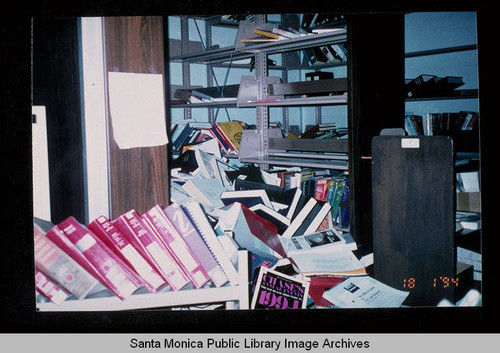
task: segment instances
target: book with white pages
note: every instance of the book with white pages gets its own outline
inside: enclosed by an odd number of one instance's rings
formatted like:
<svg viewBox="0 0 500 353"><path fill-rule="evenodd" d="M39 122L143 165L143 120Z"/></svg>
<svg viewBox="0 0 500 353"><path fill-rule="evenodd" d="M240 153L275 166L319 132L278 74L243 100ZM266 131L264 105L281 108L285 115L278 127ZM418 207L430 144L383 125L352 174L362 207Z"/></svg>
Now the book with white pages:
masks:
<svg viewBox="0 0 500 353"><path fill-rule="evenodd" d="M289 257L301 273L306 276L331 275L338 275L353 276L366 275L366 271L365 267L355 255L348 247L330 247L322 250L297 253Z"/></svg>
<svg viewBox="0 0 500 353"><path fill-rule="evenodd" d="M182 206L185 210L187 215L201 235L207 246L222 269L227 276L231 285L238 285L239 281L239 277L236 268L234 267L224 249L219 241L215 232L208 220L207 217L200 204L196 202L189 202Z"/></svg>
<svg viewBox="0 0 500 353"><path fill-rule="evenodd" d="M311 197L297 215L295 216L290 225L282 235L282 237L287 238L292 237L295 233L300 227L305 219L316 205L318 201Z"/></svg>
<svg viewBox="0 0 500 353"><path fill-rule="evenodd" d="M361 277L350 277L323 293L323 297L339 308L377 308L400 307L403 303L409 294L409 291L402 291L391 287L369 276L363 276Z"/></svg>
<svg viewBox="0 0 500 353"><path fill-rule="evenodd" d="M305 235L288 238L280 238L281 242L288 256L293 256L291 255L322 251L332 247L348 247L345 240L341 234L331 229Z"/></svg>

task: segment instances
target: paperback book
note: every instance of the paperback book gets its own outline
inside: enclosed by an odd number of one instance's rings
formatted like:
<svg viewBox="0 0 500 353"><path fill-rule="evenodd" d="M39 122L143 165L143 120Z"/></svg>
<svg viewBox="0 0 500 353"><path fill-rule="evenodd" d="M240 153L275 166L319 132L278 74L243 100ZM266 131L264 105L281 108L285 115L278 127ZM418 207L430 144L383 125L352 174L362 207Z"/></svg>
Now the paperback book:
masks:
<svg viewBox="0 0 500 353"><path fill-rule="evenodd" d="M239 282L239 277L235 268L219 242L212 226L209 222L205 213L199 203L195 202L190 202L183 205L186 212L186 214L200 234L213 256L224 272L232 285L237 285Z"/></svg>
<svg viewBox="0 0 500 353"><path fill-rule="evenodd" d="M148 226L149 225L150 229L170 252L171 254L184 271L196 288L200 288L211 279L199 261L188 246L182 237L173 226L160 205L156 205L142 216Z"/></svg>
<svg viewBox="0 0 500 353"><path fill-rule="evenodd" d="M203 267L216 287L219 287L228 282L228 278L218 263L200 234L182 207L178 203L173 203L164 209L165 214L171 222L173 226L183 238Z"/></svg>
<svg viewBox="0 0 500 353"><path fill-rule="evenodd" d="M309 284L308 282L302 281L262 266L259 269L258 276L252 298L251 309L298 309L305 308L307 304Z"/></svg>

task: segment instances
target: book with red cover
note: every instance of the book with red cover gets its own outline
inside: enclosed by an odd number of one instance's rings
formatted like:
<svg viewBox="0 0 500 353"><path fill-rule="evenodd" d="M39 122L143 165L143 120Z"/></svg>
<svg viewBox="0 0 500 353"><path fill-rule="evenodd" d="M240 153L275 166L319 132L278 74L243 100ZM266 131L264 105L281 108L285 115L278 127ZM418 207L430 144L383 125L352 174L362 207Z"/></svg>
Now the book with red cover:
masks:
<svg viewBox="0 0 500 353"><path fill-rule="evenodd" d="M143 283L139 276L125 263L116 255L98 238L89 230L72 217L69 217L57 225L59 227L70 242L74 244L88 262L100 275L101 282L118 297L123 300L133 294Z"/></svg>
<svg viewBox="0 0 500 353"><path fill-rule="evenodd" d="M173 290L178 290L189 283L189 279L166 248L156 238L142 220L140 216L134 209L116 218L112 223L136 248L149 261L168 283Z"/></svg>
<svg viewBox="0 0 500 353"><path fill-rule="evenodd" d="M179 264L197 289L206 284L210 279L208 274L194 254L188 246L183 238L170 221L160 205L156 205L145 213L142 217L146 223L157 237L162 242Z"/></svg>
<svg viewBox="0 0 500 353"><path fill-rule="evenodd" d="M210 277L215 286L219 287L228 282L228 278L222 269L219 265L201 236L180 205L176 203L173 203L164 209L164 212L174 227L186 242Z"/></svg>
<svg viewBox="0 0 500 353"><path fill-rule="evenodd" d="M325 307L333 306L333 304L323 297L323 293L328 290L332 288L344 280L345 280L345 277L335 276L320 276L316 277L311 277L309 289L309 295L315 304L316 306L320 306Z"/></svg>
<svg viewBox="0 0 500 353"><path fill-rule="evenodd" d="M218 123L214 123L213 122L211 131L216 137L224 146L228 151L232 151L234 153L238 153L238 151L232 144L225 135L221 129L217 124Z"/></svg>
<svg viewBox="0 0 500 353"><path fill-rule="evenodd" d="M56 282L37 268L35 268L35 283L36 291L54 303L58 305L65 301L71 294Z"/></svg>
<svg viewBox="0 0 500 353"><path fill-rule="evenodd" d="M86 226L109 248L131 267L143 279L145 286L149 291L154 293L167 284L167 282L139 252L128 239L123 236L107 217L103 216L100 216Z"/></svg>
<svg viewBox="0 0 500 353"><path fill-rule="evenodd" d="M259 216L244 205L241 205L241 210L252 236L258 239L281 256L286 258L286 253L283 247L279 238L277 230L276 225Z"/></svg>
<svg viewBox="0 0 500 353"><path fill-rule="evenodd" d="M52 227L46 234L39 228L35 224L34 241L35 265L41 270L78 298L83 298L93 290L99 283L98 279L92 275L90 271L83 266L71 256L62 248L49 238L51 234L59 233L64 237L63 233L59 230L57 226Z"/></svg>

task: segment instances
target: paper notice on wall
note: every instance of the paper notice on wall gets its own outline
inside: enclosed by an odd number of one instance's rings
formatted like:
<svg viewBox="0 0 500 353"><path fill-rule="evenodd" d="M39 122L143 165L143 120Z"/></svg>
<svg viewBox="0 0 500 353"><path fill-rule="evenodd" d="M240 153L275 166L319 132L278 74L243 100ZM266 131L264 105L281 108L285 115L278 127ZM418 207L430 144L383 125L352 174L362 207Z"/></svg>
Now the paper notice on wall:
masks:
<svg viewBox="0 0 500 353"><path fill-rule="evenodd" d="M114 139L120 149L128 149L138 147L147 147L165 145L168 141L165 114L165 106L163 78L161 74L145 74L114 72L109 72L109 96L111 120Z"/></svg>

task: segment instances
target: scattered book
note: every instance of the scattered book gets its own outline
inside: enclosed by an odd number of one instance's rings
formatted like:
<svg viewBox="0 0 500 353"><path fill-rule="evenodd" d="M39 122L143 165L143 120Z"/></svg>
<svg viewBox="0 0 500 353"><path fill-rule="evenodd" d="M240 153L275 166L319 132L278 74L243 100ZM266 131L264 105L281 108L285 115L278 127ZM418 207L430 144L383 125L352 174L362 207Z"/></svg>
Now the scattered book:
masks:
<svg viewBox="0 0 500 353"><path fill-rule="evenodd" d="M260 204L264 205L274 210L274 208L265 190L259 189L257 190L229 190L225 191L220 195L220 199L224 205L228 205L233 203L238 202L244 205L249 208L254 206Z"/></svg>
<svg viewBox="0 0 500 353"><path fill-rule="evenodd" d="M281 238L281 242L288 256L292 256L295 254L299 254L308 252L321 251L329 248L333 246L346 246L346 242L340 233L331 229L316 233L288 238Z"/></svg>
<svg viewBox="0 0 500 353"><path fill-rule="evenodd" d="M242 132L245 128L245 123L235 120L225 122L218 122L216 123L222 133L226 138L234 149L237 151L239 151L242 136Z"/></svg>
<svg viewBox="0 0 500 353"><path fill-rule="evenodd" d="M214 211L209 215L218 220L214 228L220 234L230 234L239 248L245 249L258 256L275 259L279 256L278 252L284 254L278 238L277 231L275 225L259 217L253 212L240 203L237 202Z"/></svg>
<svg viewBox="0 0 500 353"><path fill-rule="evenodd" d="M198 178L194 178L187 181L181 187L195 200L205 205L212 207L219 207L224 206L225 202L222 196L228 191L217 179Z"/></svg>
<svg viewBox="0 0 500 353"><path fill-rule="evenodd" d="M330 247L327 252L326 250L318 252L316 251L310 251L292 254L294 255L289 257L300 273L306 276L331 275L352 276L367 275L365 267L363 265L351 250L346 247Z"/></svg>
<svg viewBox="0 0 500 353"><path fill-rule="evenodd" d="M323 297L334 305L339 308L379 308L400 307L409 294L408 291L397 290L369 276L363 276L361 277L349 277L329 290L324 292Z"/></svg>
<svg viewBox="0 0 500 353"><path fill-rule="evenodd" d="M251 309L300 309L305 308L307 304L309 284L308 282L302 281L262 266L259 269L258 276L252 298Z"/></svg>
<svg viewBox="0 0 500 353"><path fill-rule="evenodd" d="M253 164L251 164L241 167L234 171L226 171L226 174L231 181L235 183L240 180L247 182L253 182L261 184L266 184L259 167ZM235 191L240 189L236 189L237 185L235 185Z"/></svg>
<svg viewBox="0 0 500 353"><path fill-rule="evenodd" d="M319 276L310 278L309 295L313 302L316 307L332 307L333 304L322 296L328 290L332 288L340 283L345 280L345 277L335 276Z"/></svg>
<svg viewBox="0 0 500 353"><path fill-rule="evenodd" d="M302 225L300 226L295 234L298 235L303 235L310 234L316 232L316 231L327 215L327 214L331 212L331 205L327 202L318 202L314 208L304 220Z"/></svg>
<svg viewBox="0 0 500 353"><path fill-rule="evenodd" d="M297 215L293 219L290 225L282 235L285 238L294 236L297 232L299 228L303 225L303 223L311 212L318 204L318 203L314 198L310 197L307 202L302 209L300 209ZM298 234L301 235L303 234Z"/></svg>
<svg viewBox="0 0 500 353"><path fill-rule="evenodd" d="M262 218L265 219L275 225L279 234L283 233L287 228L290 224L290 219L285 216L281 213L263 204L260 203L248 208Z"/></svg>

